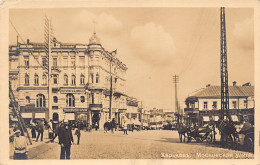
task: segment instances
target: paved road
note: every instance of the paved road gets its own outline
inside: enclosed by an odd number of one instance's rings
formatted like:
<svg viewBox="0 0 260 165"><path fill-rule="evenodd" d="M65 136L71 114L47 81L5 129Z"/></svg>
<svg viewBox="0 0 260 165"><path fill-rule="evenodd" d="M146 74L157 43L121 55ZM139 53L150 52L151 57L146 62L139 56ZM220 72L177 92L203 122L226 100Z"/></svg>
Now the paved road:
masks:
<svg viewBox="0 0 260 165"><path fill-rule="evenodd" d="M178 137L177 131L169 131L161 130L159 131L151 130L149 131L131 132L127 135L123 135L123 132L116 132L113 134L109 133L111 132L105 133L102 131L84 132L82 130L81 135L82 133L80 145L72 145L71 152L71 159L141 159L204 159L215 158L213 159L238 158L242 159L249 158L253 158L253 154L251 153L220 148L220 146L206 143L194 143L196 142L188 143L180 143ZM31 159L59 159L60 147L56 140L55 143L44 143L30 149L28 157ZM76 136L74 136L75 142L76 140Z"/></svg>

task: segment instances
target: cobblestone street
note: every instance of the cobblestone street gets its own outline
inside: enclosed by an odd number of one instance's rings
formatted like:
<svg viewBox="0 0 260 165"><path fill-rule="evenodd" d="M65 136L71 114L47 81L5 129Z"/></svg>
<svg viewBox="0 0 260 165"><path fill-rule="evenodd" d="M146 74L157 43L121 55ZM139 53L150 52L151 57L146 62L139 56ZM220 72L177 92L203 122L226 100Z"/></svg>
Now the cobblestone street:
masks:
<svg viewBox="0 0 260 165"><path fill-rule="evenodd" d="M253 158L253 154L248 152L230 150L222 148L218 145L214 144L202 143L195 143L195 141L191 143L180 143L178 137L177 131L171 131L159 130L161 131L149 130L151 131L128 132L128 135L123 135L124 132L118 131L113 134L111 132L105 133L102 131L82 132L80 145L73 144L71 148L71 159L184 159L210 159L212 158L217 159L234 158L238 159ZM57 138L54 143L48 142L41 142L34 147L31 147L28 155L29 159L59 159L60 149ZM76 137L74 134L74 141L76 144Z"/></svg>

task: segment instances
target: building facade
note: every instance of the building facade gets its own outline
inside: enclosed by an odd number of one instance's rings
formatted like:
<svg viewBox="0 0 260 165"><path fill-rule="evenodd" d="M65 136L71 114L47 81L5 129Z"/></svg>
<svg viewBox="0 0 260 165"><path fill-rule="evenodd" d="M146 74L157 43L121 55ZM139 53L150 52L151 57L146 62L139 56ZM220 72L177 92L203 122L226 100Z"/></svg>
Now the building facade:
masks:
<svg viewBox="0 0 260 165"><path fill-rule="evenodd" d="M221 86L213 86L207 85L206 88L203 88L197 91L193 94L191 96L187 97L185 102L186 104L186 108L184 108L185 116L186 114L186 119L188 124L196 123L202 125L210 121L211 119L216 121L219 119L221 107ZM255 104L254 97L254 87L249 83L239 86L236 85L236 82L233 82L233 86L229 86L229 110L231 117L233 121L242 122L244 117L247 116L252 123L254 119L254 108Z"/></svg>
<svg viewBox="0 0 260 165"><path fill-rule="evenodd" d="M51 119L59 121L63 119L74 120L86 120L91 124L96 124L101 125L109 119L110 95L110 89L112 89L111 106L111 119L114 118L119 121L119 114L126 111L126 96L125 92L126 84L126 75L127 67L117 57L117 51L109 52L103 48L97 35L94 32L89 40L89 44L71 44L58 42L55 38L52 44L51 55L49 59L45 52L43 43L34 43L27 40L26 44L9 45L9 80L21 112L23 117L28 119L43 118L47 120ZM49 78L47 66L51 66L50 80ZM49 85L50 84L51 91L49 94Z"/></svg>

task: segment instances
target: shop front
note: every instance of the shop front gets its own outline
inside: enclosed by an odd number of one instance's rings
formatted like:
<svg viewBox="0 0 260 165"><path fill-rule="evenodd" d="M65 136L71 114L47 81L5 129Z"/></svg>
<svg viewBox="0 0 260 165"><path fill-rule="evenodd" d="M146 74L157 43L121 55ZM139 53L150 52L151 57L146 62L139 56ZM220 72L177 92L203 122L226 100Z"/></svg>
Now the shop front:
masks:
<svg viewBox="0 0 260 165"><path fill-rule="evenodd" d="M48 112L49 114L48 108L42 107L35 107L35 104L29 104L25 106L22 106L20 107L21 115L22 116L25 123L28 124L31 122L29 121L36 119L34 120L39 120L44 119L46 121L50 120L49 119L49 117Z"/></svg>

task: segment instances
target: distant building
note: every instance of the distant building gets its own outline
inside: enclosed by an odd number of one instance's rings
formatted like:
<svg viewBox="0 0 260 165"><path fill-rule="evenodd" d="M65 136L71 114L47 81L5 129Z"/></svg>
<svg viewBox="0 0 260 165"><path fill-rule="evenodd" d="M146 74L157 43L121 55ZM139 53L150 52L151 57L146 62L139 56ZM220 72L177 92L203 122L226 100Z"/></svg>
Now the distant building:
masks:
<svg viewBox="0 0 260 165"><path fill-rule="evenodd" d="M194 123L198 123L200 126L212 119L216 121L219 119L221 106L221 86L213 86L207 85L206 88L203 88L195 92L191 96L187 97L185 102L187 107L183 109L187 117L186 119L189 124ZM242 122L244 116L248 116L253 123L254 115L254 109L255 105L254 96L254 87L249 83L245 84L241 86L237 86L235 81L232 86L229 86L229 107L232 120Z"/></svg>

